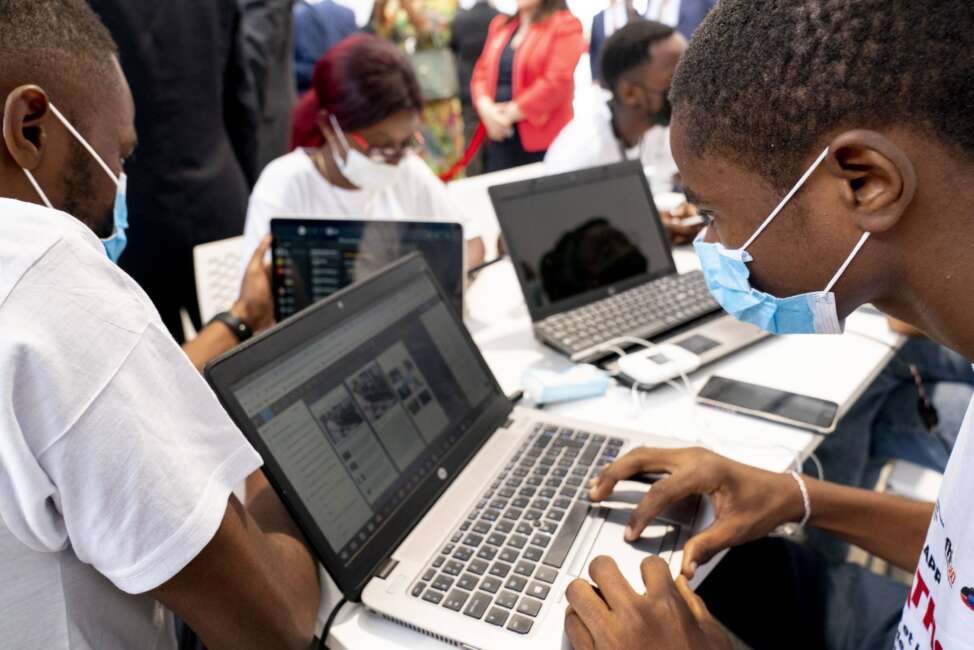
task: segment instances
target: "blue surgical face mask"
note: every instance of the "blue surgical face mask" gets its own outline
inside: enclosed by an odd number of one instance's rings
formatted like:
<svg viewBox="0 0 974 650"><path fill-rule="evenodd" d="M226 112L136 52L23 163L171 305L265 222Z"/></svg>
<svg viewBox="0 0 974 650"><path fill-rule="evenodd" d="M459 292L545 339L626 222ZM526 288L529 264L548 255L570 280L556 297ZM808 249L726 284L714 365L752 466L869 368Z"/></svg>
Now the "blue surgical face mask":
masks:
<svg viewBox="0 0 974 650"><path fill-rule="evenodd" d="M53 104L48 104L52 112L95 160L116 186L116 194L113 212L113 232L111 236L101 240L105 249L106 253L113 263L117 263L127 244L127 237L126 232L128 225L127 204L126 200L127 180L124 172L117 177L111 169L83 137ZM25 175L46 206L51 209L55 209L52 204L34 177L29 170L23 169Z"/></svg>
<svg viewBox="0 0 974 650"><path fill-rule="evenodd" d="M693 243L701 262L706 282L711 293L725 311L741 321L753 324L772 334L841 334L844 325L838 318L835 295L832 290L871 235L867 232L863 234L850 254L823 291L809 293L783 298L779 298L756 289L749 283L750 271L747 264L754 260L747 250L801 188L830 152L826 148L791 190L751 237L738 249L729 250L718 242L712 243L704 241L707 231L702 232Z"/></svg>

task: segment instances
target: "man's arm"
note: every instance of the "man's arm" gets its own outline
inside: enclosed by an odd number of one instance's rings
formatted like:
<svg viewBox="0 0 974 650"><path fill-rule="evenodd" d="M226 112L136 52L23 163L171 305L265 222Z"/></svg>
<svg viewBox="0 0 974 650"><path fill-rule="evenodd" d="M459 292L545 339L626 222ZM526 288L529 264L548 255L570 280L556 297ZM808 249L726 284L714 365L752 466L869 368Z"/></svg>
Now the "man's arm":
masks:
<svg viewBox="0 0 974 650"><path fill-rule="evenodd" d="M215 536L199 555L174 577L150 593L182 618L200 637L210 650L282 649L308 650L313 637L320 595L316 563L295 525L261 474L257 472L247 480L247 508L231 495L223 521Z"/></svg>

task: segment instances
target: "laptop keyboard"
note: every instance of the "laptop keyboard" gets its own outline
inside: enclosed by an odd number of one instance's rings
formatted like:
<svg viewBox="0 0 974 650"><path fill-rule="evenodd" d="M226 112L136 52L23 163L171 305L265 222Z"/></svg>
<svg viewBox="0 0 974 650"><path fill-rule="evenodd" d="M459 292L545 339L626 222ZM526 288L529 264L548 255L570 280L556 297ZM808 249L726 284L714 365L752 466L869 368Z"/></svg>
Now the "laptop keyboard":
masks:
<svg viewBox="0 0 974 650"><path fill-rule="evenodd" d="M572 354L588 349L618 337L626 336L647 339L720 309L719 305L709 293L702 272L696 271L684 274L668 276L573 310L552 316L539 323L538 331L547 340Z"/></svg>
<svg viewBox="0 0 974 650"><path fill-rule="evenodd" d="M529 634L560 572L590 509L587 482L618 456L625 440L541 423L536 426L527 440L504 468L463 522L409 590L413 597L521 635Z"/></svg>

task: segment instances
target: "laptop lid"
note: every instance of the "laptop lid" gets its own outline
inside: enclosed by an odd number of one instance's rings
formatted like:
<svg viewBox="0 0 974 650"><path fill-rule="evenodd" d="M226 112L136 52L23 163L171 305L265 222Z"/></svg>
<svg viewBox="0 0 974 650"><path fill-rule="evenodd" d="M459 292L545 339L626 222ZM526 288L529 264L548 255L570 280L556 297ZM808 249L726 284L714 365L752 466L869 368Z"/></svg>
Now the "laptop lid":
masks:
<svg viewBox="0 0 974 650"><path fill-rule="evenodd" d="M464 235L461 224L446 222L287 218L278 218L271 221L273 239L273 287L276 319L281 321L314 303L357 281L365 278L411 252L421 252L446 293L450 304L461 315L463 306Z"/></svg>
<svg viewBox="0 0 974 650"><path fill-rule="evenodd" d="M336 293L210 364L204 373L228 412L265 461L264 470L318 557L346 597L357 600L366 583L425 514L479 448L511 413L512 407L421 256L416 253L364 281Z"/></svg>
<svg viewBox="0 0 974 650"><path fill-rule="evenodd" d="M534 321L588 304L660 277L676 273L669 240L652 198L650 188L640 163L633 161L491 187L489 193L529 310Z"/></svg>

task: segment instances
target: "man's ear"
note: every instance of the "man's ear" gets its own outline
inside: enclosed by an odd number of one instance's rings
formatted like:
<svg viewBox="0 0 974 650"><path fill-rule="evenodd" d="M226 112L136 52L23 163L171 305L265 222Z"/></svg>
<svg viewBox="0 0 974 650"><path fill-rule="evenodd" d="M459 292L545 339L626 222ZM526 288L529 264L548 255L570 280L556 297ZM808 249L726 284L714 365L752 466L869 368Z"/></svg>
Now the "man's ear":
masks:
<svg viewBox="0 0 974 650"><path fill-rule="evenodd" d="M42 160L47 137L47 127L49 120L53 117L47 95L41 88L31 85L15 88L7 97L4 108L2 130L4 144L16 164L22 168L29 170L36 170Z"/></svg>
<svg viewBox="0 0 974 650"><path fill-rule="evenodd" d="M630 81L625 79L619 79L614 93L621 104L627 107L634 107L638 105L640 100L639 93L639 87Z"/></svg>
<svg viewBox="0 0 974 650"><path fill-rule="evenodd" d="M831 174L842 181L840 198L850 210L856 214L857 226L868 232L883 232L895 227L915 196L917 183L916 173L912 162L902 149L882 134L868 130L854 130L845 132L834 138L830 145L830 152L826 163Z"/></svg>

